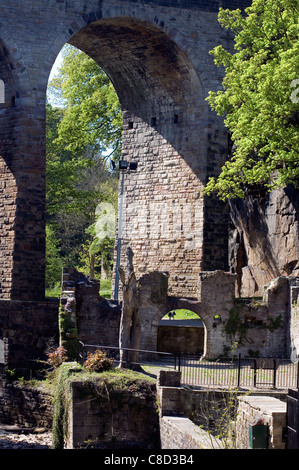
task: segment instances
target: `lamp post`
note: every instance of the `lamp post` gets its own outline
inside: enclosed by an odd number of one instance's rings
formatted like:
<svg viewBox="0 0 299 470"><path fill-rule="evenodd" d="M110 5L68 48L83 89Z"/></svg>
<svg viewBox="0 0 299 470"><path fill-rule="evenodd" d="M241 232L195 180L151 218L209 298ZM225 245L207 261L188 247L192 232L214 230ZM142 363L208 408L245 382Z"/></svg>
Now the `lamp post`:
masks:
<svg viewBox="0 0 299 470"><path fill-rule="evenodd" d="M117 251L116 261L115 274L114 298L114 300L118 300L119 286L119 275L118 268L120 264L121 245L122 239L122 220L123 206L124 184L124 180L125 170L137 170L137 166L138 166L137 162L131 162L129 163L125 160L120 160L119 165L119 169L121 173L121 181L120 200L119 207L118 228Z"/></svg>

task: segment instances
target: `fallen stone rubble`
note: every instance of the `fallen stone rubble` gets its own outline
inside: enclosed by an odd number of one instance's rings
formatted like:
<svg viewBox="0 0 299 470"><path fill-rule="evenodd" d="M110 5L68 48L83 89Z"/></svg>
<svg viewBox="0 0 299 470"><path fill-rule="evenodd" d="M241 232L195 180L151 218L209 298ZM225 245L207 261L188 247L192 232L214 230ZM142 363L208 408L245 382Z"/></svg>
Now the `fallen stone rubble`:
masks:
<svg viewBox="0 0 299 470"><path fill-rule="evenodd" d="M4 425L0 424L0 449L51 449L52 441L52 433L47 430L43 428L38 428L27 430L26 428L22 428L14 426Z"/></svg>

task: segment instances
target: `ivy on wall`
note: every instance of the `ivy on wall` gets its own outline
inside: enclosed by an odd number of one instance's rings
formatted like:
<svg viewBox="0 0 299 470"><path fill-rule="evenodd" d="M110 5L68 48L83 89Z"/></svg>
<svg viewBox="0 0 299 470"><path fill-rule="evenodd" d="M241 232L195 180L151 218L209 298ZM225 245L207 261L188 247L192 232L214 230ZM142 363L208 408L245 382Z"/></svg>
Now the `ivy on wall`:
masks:
<svg viewBox="0 0 299 470"><path fill-rule="evenodd" d="M248 329L256 327L269 330L272 334L276 330L282 326L282 316L280 315L274 318L272 317L268 317L267 322L260 320L248 319L242 310L242 304L236 299L233 307L229 311L229 318L225 321L224 326L225 333L232 339L235 341L238 340L239 345L244 345L247 338L247 333ZM264 305L261 303L250 303L250 309L254 310Z"/></svg>

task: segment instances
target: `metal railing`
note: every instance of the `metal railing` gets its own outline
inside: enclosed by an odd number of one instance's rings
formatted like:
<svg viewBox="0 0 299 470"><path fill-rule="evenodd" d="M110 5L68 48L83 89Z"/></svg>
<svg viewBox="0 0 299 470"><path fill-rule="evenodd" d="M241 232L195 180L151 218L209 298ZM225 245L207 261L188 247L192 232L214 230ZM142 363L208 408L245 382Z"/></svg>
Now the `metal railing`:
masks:
<svg viewBox="0 0 299 470"><path fill-rule="evenodd" d="M179 370L181 370L181 384L199 386L243 388L247 389L252 388L281 389L294 388L298 388L299 364L296 364L287 359L267 358L250 359L244 358L240 355L236 358L231 358L225 361L210 361L204 360L190 356L181 356L179 360Z"/></svg>
<svg viewBox="0 0 299 470"><path fill-rule="evenodd" d="M124 351L128 351L141 353L138 362L130 362L131 364L138 365L148 365L149 363L153 363L160 362L162 357L163 357L162 361L165 366L166 362L169 368L177 369L178 365L178 355L172 353L157 351L140 349L128 348L112 346L108 346L88 344L84 344L83 342L79 341L80 349L79 355L81 363L83 363L87 357L87 351L93 349L97 349L107 351L107 356L112 358L117 361L119 361L120 354L120 350ZM153 356L157 358L153 360ZM148 356L148 359L144 358Z"/></svg>
<svg viewBox="0 0 299 470"><path fill-rule="evenodd" d="M211 361L202 359L200 356L178 354L160 351L154 351L141 349L121 348L114 346L108 346L79 343L81 348L80 357L82 364L87 356L87 351L98 349L107 351L107 356L112 357L115 361L119 360L120 350L136 352L140 353L139 355L138 362L131 362L131 364L140 366L144 365L162 369L168 368L181 371L181 384L185 385L209 387L244 388L245 389L257 388L270 389L279 389L298 388L299 376L299 363L294 363L288 359L274 358L245 358L241 356L229 358L226 360L221 360Z"/></svg>

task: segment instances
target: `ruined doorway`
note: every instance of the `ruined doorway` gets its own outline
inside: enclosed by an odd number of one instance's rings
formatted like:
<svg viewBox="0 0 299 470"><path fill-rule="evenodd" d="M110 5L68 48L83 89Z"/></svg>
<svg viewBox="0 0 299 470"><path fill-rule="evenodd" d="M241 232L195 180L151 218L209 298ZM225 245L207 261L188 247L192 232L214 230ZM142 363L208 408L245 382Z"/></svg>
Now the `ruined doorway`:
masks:
<svg viewBox="0 0 299 470"><path fill-rule="evenodd" d="M178 309L169 312L162 318L158 326L157 339L157 350L163 352L167 352L175 354L192 355L201 356L204 350L205 332L204 323L197 314L189 310Z"/></svg>

